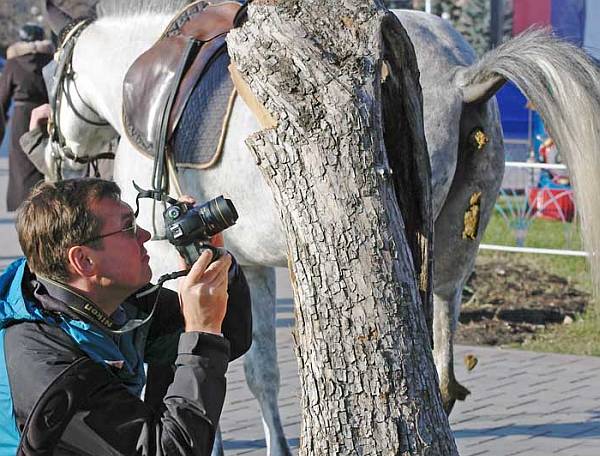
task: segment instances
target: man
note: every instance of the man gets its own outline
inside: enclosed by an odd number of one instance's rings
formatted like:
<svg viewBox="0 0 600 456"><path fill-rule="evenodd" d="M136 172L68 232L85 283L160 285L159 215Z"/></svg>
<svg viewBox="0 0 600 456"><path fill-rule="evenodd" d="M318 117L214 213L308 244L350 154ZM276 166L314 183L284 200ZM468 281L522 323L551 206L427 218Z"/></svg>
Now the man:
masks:
<svg viewBox="0 0 600 456"><path fill-rule="evenodd" d="M18 140L28 129L31 111L36 107L48 102L47 90L42 75L42 68L48 64L52 59L54 48L51 42L44 39L44 31L38 24L25 24L19 31L20 40L12 45L7 50L7 60L2 74L0 78L0 124L4 124L5 118L9 113L9 107L12 99L13 105L10 128L9 165L9 180L7 196L7 209L14 212L19 205L27 196L32 187L38 182L43 179L43 175L34 167L21 148Z"/></svg>
<svg viewBox="0 0 600 456"><path fill-rule="evenodd" d="M150 237L148 232L138 227L130 207L120 200L120 190L114 183L98 179L81 179L42 184L35 189L19 210L17 222L19 240L26 257L10 265L0 279L0 374L0 454L15 454L20 437L20 454L89 455L190 455L210 453L225 394L225 373L230 356L239 356L249 348L251 335L249 292L243 275L228 253L211 263L211 253L204 252L180 283L179 295L163 290L151 323L140 324L152 311L157 292L135 298L136 291L147 286L152 274L144 244ZM148 385L153 391L145 402L138 398L145 383L143 362L163 364L164 368L153 370L173 378L167 392L154 385L155 379L149 374ZM160 385L165 384L163 378L155 380ZM174 373L168 364L177 364Z"/></svg>

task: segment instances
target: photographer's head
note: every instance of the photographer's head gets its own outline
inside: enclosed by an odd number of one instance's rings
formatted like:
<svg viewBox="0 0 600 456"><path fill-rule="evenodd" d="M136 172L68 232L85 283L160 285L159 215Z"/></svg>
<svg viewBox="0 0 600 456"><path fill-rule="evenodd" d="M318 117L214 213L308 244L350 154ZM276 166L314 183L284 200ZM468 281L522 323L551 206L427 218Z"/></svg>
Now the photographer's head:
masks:
<svg viewBox="0 0 600 456"><path fill-rule="evenodd" d="M20 208L17 220L17 229L20 243L31 270L37 274L59 282L73 285L92 294L116 293L117 295L131 293L147 283L152 276L146 252L142 244L151 238L148 232L137 227L131 208L120 199L120 189L112 182L99 179L72 179L51 183L44 183L35 188Z"/></svg>

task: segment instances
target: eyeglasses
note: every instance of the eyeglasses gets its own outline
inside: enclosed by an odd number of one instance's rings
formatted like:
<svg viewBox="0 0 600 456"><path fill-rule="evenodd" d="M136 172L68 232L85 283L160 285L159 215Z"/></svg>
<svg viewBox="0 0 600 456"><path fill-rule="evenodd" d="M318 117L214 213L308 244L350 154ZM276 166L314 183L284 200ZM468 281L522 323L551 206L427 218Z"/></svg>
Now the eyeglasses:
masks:
<svg viewBox="0 0 600 456"><path fill-rule="evenodd" d="M135 218L133 218L131 226L126 227L119 230L96 236L88 239L80 244L82 245L87 244L116 234L123 233L128 233L133 239L137 234L137 230L138 226Z"/></svg>

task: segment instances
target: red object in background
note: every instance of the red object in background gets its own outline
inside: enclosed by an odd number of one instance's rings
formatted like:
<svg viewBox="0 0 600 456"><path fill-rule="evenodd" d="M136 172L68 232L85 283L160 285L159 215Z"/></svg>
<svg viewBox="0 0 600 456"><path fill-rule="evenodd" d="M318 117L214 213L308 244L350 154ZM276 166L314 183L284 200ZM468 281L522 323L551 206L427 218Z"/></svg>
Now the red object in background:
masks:
<svg viewBox="0 0 600 456"><path fill-rule="evenodd" d="M551 8L552 4L551 0L514 0L513 29L513 36L517 35L533 25L540 26L547 26L551 25Z"/></svg>
<svg viewBox="0 0 600 456"><path fill-rule="evenodd" d="M528 189L528 202L531 209L531 214L547 219L554 220L572 222L575 212L575 207L573 199L573 191L570 189L556 189L545 187L539 188L536 187Z"/></svg>

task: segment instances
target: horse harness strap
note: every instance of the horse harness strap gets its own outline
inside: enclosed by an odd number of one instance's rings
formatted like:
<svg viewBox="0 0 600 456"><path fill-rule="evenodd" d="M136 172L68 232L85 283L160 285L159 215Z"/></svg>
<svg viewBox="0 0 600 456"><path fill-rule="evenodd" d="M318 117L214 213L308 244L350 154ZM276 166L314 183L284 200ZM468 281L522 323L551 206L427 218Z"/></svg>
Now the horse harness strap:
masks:
<svg viewBox="0 0 600 456"><path fill-rule="evenodd" d="M114 159L114 153L110 152L102 153L96 156L83 158L75 156L66 145L66 141L61 131L61 121L60 117L61 99L63 95L75 115L84 122L96 126L109 126L108 122L89 119L76 108L73 102L70 91L67 87L67 83L71 82L81 102L86 108L95 113L94 109L86 103L80 95L74 81L74 72L72 66L72 58L77 39L92 21L91 19L79 19L68 25L66 33L62 34L60 45L54 58L57 62L56 68L52 77L53 81L53 88L49 98L53 117L49 123L48 128L51 142L59 149L59 154L78 163L86 164L101 159Z"/></svg>
<svg viewBox="0 0 600 456"><path fill-rule="evenodd" d="M166 171L167 163L173 164L174 158L167 156L170 142L192 93L213 62L226 51L225 35L237 25L240 12L245 10L245 5L237 1L224 0L217 2L198 1L189 5L170 22L162 36L154 46L138 57L126 74L123 86L123 122L127 136L145 154L154 157L153 181L153 191L157 195L168 192L168 175Z"/></svg>

